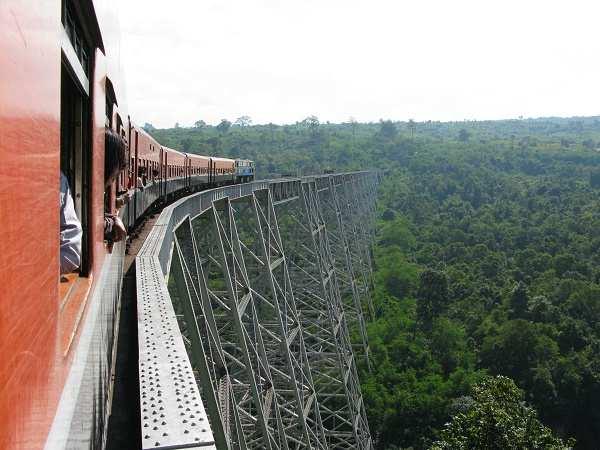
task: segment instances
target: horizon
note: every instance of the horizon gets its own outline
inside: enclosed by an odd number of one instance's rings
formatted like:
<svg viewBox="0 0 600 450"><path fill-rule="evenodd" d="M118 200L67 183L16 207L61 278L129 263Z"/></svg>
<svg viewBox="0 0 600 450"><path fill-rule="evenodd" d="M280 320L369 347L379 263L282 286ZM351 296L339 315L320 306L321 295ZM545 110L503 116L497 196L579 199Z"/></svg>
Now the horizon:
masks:
<svg viewBox="0 0 600 450"><path fill-rule="evenodd" d="M574 116L551 116L529 117L516 117L493 119L483 119L443 120L413 120L414 124L425 124L429 123L444 124L478 123L491 122L520 122L533 121L556 120L600 119L600 114L596 115ZM390 121L396 124L407 124L413 119L403 120L396 120L389 118L382 118L378 120L366 122L356 121L355 124L366 125L376 125L384 121ZM304 119L293 122L283 123L267 122L269 123L255 123L253 122L245 127L274 125L275 126L291 126L300 124ZM347 125L351 123L350 120L340 122L322 121L319 120L319 125ZM176 122L181 129L198 128L193 124L184 124ZM176 129L176 126L156 127L154 124L147 122L156 129L160 130L169 129ZM234 123L237 118L232 120L225 118L221 120L229 120L232 126L242 127ZM213 123L204 123L209 127L216 127L221 121ZM139 126L146 125L140 123Z"/></svg>

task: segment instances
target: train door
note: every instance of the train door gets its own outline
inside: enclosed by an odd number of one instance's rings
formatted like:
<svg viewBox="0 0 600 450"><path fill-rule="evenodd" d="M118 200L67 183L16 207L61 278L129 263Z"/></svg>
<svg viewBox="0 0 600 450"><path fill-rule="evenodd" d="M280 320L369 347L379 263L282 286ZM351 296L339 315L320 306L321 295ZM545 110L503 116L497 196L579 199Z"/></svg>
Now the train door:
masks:
<svg viewBox="0 0 600 450"><path fill-rule="evenodd" d="M138 185L139 163L139 133L137 129L134 132L134 152L133 175L133 185L136 190L141 187ZM134 221L138 218L138 213L137 209L138 201L133 201L134 217Z"/></svg>
<svg viewBox="0 0 600 450"><path fill-rule="evenodd" d="M166 200L167 185L169 176L168 169L168 156L166 151L161 147L161 159L163 168L162 171L162 178L161 195L165 197Z"/></svg>
<svg viewBox="0 0 600 450"><path fill-rule="evenodd" d="M164 151L162 147L160 147L159 152L158 171L159 173L157 182L155 182L159 184L158 190L159 188L159 196L162 196L163 183L164 177L164 154L163 156Z"/></svg>
<svg viewBox="0 0 600 450"><path fill-rule="evenodd" d="M191 172L192 168L191 167L191 163L190 159L186 156L185 162L184 165L185 169L184 170L184 175L186 178L186 185L187 187L191 187Z"/></svg>
<svg viewBox="0 0 600 450"><path fill-rule="evenodd" d="M134 158L135 150L132 132L131 120L128 115L128 140L129 144L128 149L128 160L129 164L128 169L128 175L126 187L128 191L133 188L134 184L135 176L135 163ZM136 202L131 202L128 207L127 226L132 225L135 218L134 204L132 204Z"/></svg>

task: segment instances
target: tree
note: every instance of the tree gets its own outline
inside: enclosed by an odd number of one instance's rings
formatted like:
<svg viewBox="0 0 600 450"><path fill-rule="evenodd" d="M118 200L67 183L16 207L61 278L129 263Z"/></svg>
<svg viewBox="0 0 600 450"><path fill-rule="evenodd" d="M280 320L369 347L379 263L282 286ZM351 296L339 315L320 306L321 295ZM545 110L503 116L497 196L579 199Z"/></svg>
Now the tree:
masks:
<svg viewBox="0 0 600 450"><path fill-rule="evenodd" d="M473 388L473 400L467 412L460 412L456 414L442 432L442 439L432 445L431 450L452 450L483 449L487 450L526 449L543 449L564 450L571 449L575 443L571 438L565 442L558 437L554 436L551 430L540 422L536 410L524 403L524 397L523 393L510 378L498 376L493 378L487 378Z"/></svg>
<svg viewBox="0 0 600 450"><path fill-rule="evenodd" d="M466 129L462 128L464 129L460 129L458 137L461 142L466 142L468 141L470 137L470 134Z"/></svg>
<svg viewBox="0 0 600 450"><path fill-rule="evenodd" d="M397 246L403 251L407 251L414 247L416 243L414 235L410 229L407 221L405 217L401 216L396 217L392 216L389 223L383 223L380 228L378 235L379 242L381 245L386 247ZM388 211L393 215L393 211L389 210Z"/></svg>
<svg viewBox="0 0 600 450"><path fill-rule="evenodd" d="M231 122L226 119L222 119L220 123L216 126L217 131L222 135L227 133L232 125Z"/></svg>
<svg viewBox="0 0 600 450"><path fill-rule="evenodd" d="M275 126L271 121L268 125L270 136L270 140L272 144L274 141L274 136Z"/></svg>
<svg viewBox="0 0 600 450"><path fill-rule="evenodd" d="M252 124L252 120L249 116L245 115L240 117L239 117L235 120L234 125L242 127L250 126Z"/></svg>
<svg viewBox="0 0 600 450"><path fill-rule="evenodd" d="M600 170L597 169L593 169L590 173L590 184L592 188L600 188Z"/></svg>
<svg viewBox="0 0 600 450"><path fill-rule="evenodd" d="M544 324L538 324L522 319L505 321L497 330L484 338L481 346L480 355L482 364L493 373L507 375L526 387L531 385L532 368L545 364L552 364L559 353L558 345L553 339L545 334Z"/></svg>
<svg viewBox="0 0 600 450"><path fill-rule="evenodd" d="M553 263L557 275L562 277L566 272L576 269L577 262L575 256L568 254L563 254L555 255Z"/></svg>
<svg viewBox="0 0 600 450"><path fill-rule="evenodd" d="M442 272L432 269L425 269L420 275L418 288L416 296L417 298L417 317L424 330L429 331L432 327L433 320L439 316L445 309L448 303L448 281L446 275Z"/></svg>
<svg viewBox="0 0 600 450"><path fill-rule="evenodd" d="M408 123L408 126L410 130L411 134L411 138L415 137L414 136L414 133L416 125L414 120L412 119L410 119Z"/></svg>
<svg viewBox="0 0 600 450"><path fill-rule="evenodd" d="M468 353L467 350L465 331L462 327L446 318L442 317L434 321L431 336L431 351L441 365L444 375L448 376L465 358Z"/></svg>
<svg viewBox="0 0 600 450"><path fill-rule="evenodd" d="M197 128L201 129L206 127L206 122L202 120L199 120L194 123L194 127Z"/></svg>
<svg viewBox="0 0 600 450"><path fill-rule="evenodd" d="M587 139L582 141L582 145L587 149L589 150L593 150L594 149L596 145L594 141L591 139Z"/></svg>
<svg viewBox="0 0 600 450"><path fill-rule="evenodd" d="M529 307L529 296L528 292L527 287L521 280L515 286L512 291L510 296L510 300L511 316L514 318L523 318L527 315Z"/></svg>
<svg viewBox="0 0 600 450"><path fill-rule="evenodd" d="M191 148L193 143L192 139L188 138L186 138L181 141L182 148L184 152L188 152Z"/></svg>
<svg viewBox="0 0 600 450"><path fill-rule="evenodd" d="M385 287L386 291L398 299L402 299L414 293L418 277L418 268L416 265L409 263L397 247L392 247L378 259L382 267L377 271L376 277L378 285Z"/></svg>
<svg viewBox="0 0 600 450"><path fill-rule="evenodd" d="M320 123L318 117L314 115L311 115L304 119L301 123L301 125L305 126L312 130L314 130L319 127Z"/></svg>
<svg viewBox="0 0 600 450"><path fill-rule="evenodd" d="M379 134L384 137L388 139L392 139L396 136L398 131L395 124L390 120L380 120L380 127Z"/></svg>
<svg viewBox="0 0 600 450"><path fill-rule="evenodd" d="M143 126L142 128L146 131L149 132L155 131L157 129L150 123L146 122Z"/></svg>
<svg viewBox="0 0 600 450"><path fill-rule="evenodd" d="M176 127L176 129L180 128L180 126L179 122L176 122L174 126L175 129Z"/></svg>
<svg viewBox="0 0 600 450"><path fill-rule="evenodd" d="M302 126L309 129L312 139L313 140L309 143L314 149L313 157L317 163L321 166L323 157L321 144L322 136L320 124L319 120L317 116L311 115L303 120L301 123Z"/></svg>
<svg viewBox="0 0 600 450"><path fill-rule="evenodd" d="M353 141L354 142L356 136L356 131L358 124L355 118L354 117L350 117L349 119L349 123L352 131L352 135Z"/></svg>
<svg viewBox="0 0 600 450"><path fill-rule="evenodd" d="M529 319L538 322L549 322L554 321L558 318L559 314L559 309L550 302L546 296L542 295L534 296L529 303Z"/></svg>

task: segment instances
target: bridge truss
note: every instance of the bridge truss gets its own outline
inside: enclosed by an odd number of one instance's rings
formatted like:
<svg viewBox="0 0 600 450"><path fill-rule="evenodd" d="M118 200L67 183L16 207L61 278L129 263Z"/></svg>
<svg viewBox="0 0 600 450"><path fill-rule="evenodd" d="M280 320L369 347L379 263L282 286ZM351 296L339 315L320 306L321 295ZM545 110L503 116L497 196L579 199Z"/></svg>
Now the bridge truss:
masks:
<svg viewBox="0 0 600 450"><path fill-rule="evenodd" d="M370 290L372 283L371 253L377 174L372 172L353 173L258 182L226 187L191 195L164 209L137 258L138 326L140 376L141 426L144 448L285 449L373 449L357 371L357 357L370 364L366 324L373 312ZM358 345L353 348L349 334L356 334Z"/></svg>

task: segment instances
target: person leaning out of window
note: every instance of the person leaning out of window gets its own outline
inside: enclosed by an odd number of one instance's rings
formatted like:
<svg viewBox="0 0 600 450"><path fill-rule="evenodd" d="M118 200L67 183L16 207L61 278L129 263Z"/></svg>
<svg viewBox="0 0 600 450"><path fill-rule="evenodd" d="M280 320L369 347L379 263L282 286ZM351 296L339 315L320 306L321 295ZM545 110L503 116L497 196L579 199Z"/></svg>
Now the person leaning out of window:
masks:
<svg viewBox="0 0 600 450"><path fill-rule="evenodd" d="M105 134L105 205L104 228L104 238L107 243L110 251L113 244L126 238L127 231L122 221L118 215L118 209L126 203L129 199L129 193L125 193L119 197L115 197L114 209L111 192L120 172L128 167L127 145L124 139L118 134L110 129L106 129Z"/></svg>

